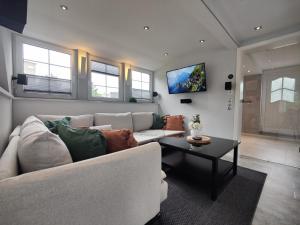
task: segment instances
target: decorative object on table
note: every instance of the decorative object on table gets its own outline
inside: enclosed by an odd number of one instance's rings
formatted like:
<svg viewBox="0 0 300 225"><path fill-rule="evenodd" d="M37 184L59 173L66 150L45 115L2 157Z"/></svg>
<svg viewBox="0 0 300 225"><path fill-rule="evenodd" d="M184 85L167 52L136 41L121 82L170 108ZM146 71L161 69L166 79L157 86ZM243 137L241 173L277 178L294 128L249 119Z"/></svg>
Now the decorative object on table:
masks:
<svg viewBox="0 0 300 225"><path fill-rule="evenodd" d="M129 100L130 103L137 103L137 99L133 97L132 96Z"/></svg>
<svg viewBox="0 0 300 225"><path fill-rule="evenodd" d="M191 131L191 135L194 140L201 140L202 124L200 119L200 115L199 114L195 114L191 120L190 124L189 122L189 127Z"/></svg>
<svg viewBox="0 0 300 225"><path fill-rule="evenodd" d="M195 139L191 136L187 136L187 142L194 146L199 146L203 145L208 144L211 142L211 138L207 136L199 136L202 138L198 139Z"/></svg>

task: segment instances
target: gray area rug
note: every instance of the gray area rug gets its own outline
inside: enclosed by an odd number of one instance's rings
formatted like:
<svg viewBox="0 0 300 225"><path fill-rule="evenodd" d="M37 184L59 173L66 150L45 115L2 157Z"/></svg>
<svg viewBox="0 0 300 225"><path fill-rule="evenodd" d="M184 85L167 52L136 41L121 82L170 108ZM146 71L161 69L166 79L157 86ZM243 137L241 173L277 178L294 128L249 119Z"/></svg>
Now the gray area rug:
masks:
<svg viewBox="0 0 300 225"><path fill-rule="evenodd" d="M161 216L152 224L157 225L240 225L250 225L252 221L264 184L267 175L263 173L241 167L238 167L238 174L225 185L217 200L214 203L210 198L209 187L204 185L208 183L208 182L199 181L182 174L179 174L171 170L168 174L167 181L169 185L168 198L161 206Z"/></svg>

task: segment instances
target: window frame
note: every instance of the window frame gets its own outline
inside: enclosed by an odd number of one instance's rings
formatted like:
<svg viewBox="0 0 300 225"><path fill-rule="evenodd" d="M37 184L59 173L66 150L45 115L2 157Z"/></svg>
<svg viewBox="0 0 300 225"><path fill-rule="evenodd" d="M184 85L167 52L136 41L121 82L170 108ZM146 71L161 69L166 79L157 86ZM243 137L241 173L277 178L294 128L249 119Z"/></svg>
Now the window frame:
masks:
<svg viewBox="0 0 300 225"><path fill-rule="evenodd" d="M294 102L295 100L295 94L296 92L294 88L294 90L287 88L284 87L284 82L285 78L293 79L295 78L291 78L288 76L281 76L273 80L271 80L271 86L270 91L271 89L270 96L270 103L277 103L275 102L282 101L292 103L294 103L283 99L283 94L284 90L292 91L294 95ZM279 89L272 90L272 82L278 79L281 79L281 87L277 88ZM279 91L280 91L280 99L276 101L274 101L272 102L272 93Z"/></svg>
<svg viewBox="0 0 300 225"><path fill-rule="evenodd" d="M88 100L104 101L117 102L123 102L124 100L124 79L122 67L121 63L105 59L95 56L88 54L88 61L87 59L88 65ZM118 98L102 97L98 97L92 96L92 78L91 74L92 70L91 69L91 65L92 61L96 61L97 62L106 64L118 67L119 69L119 96Z"/></svg>
<svg viewBox="0 0 300 225"><path fill-rule="evenodd" d="M132 76L132 72L134 71L142 73L145 73L150 75L150 79L149 82L150 86L149 87L150 97L149 99L143 98L136 98L138 102L147 102L145 103L153 102L153 95L152 95L154 87L153 88L154 76L154 72L149 70L138 67L132 67L131 70L129 86L130 86L130 96L128 97L133 97L132 94L132 83L133 81Z"/></svg>
<svg viewBox="0 0 300 225"><path fill-rule="evenodd" d="M13 52L14 53L13 58L14 64L13 69L14 67L14 75L16 76L20 73L24 73L23 47L23 44L26 44L46 49L63 53L70 55L71 60L70 64L71 72L71 94L44 92L24 91L23 85L19 85L15 84L14 87L14 91L15 95L19 97L36 98L60 99L76 99L77 95L77 69L76 71L77 66L76 59L75 60L76 55L74 50L69 49L53 44L31 38L26 37L18 35L14 35Z"/></svg>

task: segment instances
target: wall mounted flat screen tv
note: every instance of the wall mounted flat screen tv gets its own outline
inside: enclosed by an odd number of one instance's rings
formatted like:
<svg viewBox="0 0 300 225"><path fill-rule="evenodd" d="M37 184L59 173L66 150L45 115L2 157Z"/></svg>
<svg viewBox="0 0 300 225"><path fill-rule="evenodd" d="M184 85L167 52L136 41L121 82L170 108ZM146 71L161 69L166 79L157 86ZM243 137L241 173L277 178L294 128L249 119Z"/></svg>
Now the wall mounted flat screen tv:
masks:
<svg viewBox="0 0 300 225"><path fill-rule="evenodd" d="M167 72L167 79L169 94L188 93L200 92L205 91L207 90L206 83L206 78L205 63L202 63L194 65L170 71Z"/></svg>

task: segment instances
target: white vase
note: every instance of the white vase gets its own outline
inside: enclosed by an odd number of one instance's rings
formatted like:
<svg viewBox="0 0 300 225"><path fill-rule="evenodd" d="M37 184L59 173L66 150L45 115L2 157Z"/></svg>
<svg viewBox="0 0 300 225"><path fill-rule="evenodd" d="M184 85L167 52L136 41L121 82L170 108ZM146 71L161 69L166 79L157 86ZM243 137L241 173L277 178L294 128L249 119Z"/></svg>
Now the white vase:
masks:
<svg viewBox="0 0 300 225"><path fill-rule="evenodd" d="M196 139L201 137L202 131L201 127L200 129L191 129L191 136Z"/></svg>

